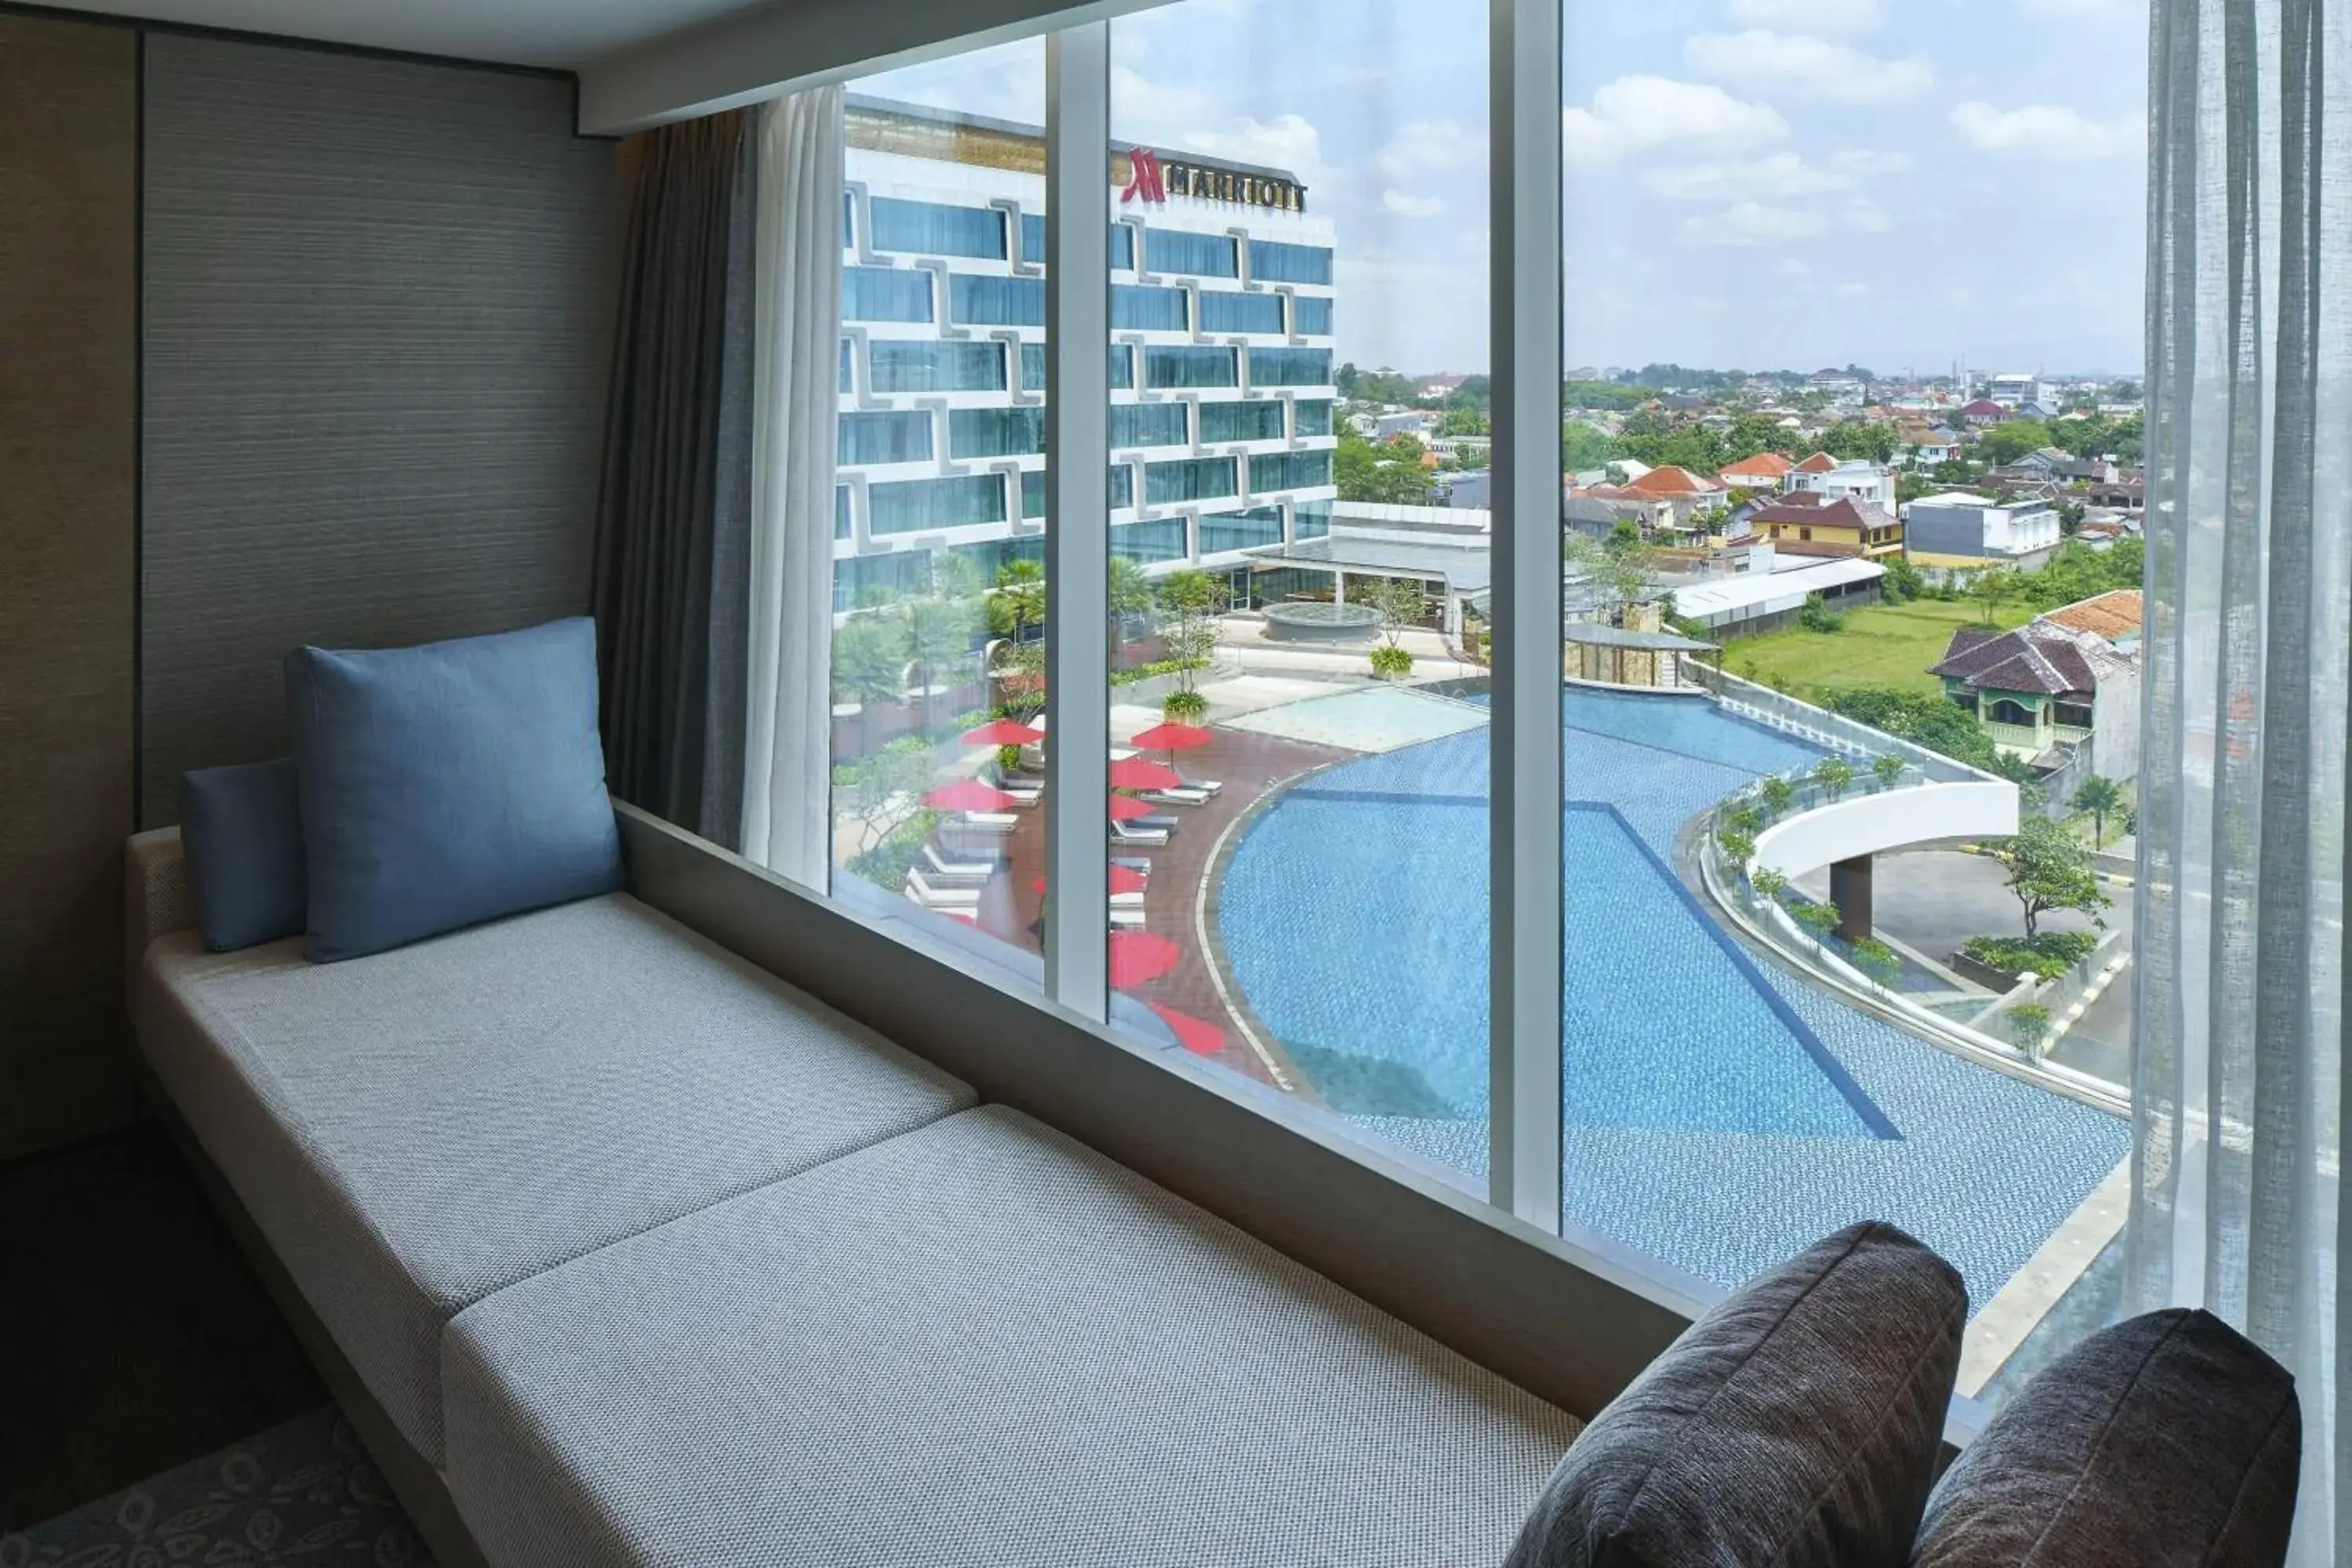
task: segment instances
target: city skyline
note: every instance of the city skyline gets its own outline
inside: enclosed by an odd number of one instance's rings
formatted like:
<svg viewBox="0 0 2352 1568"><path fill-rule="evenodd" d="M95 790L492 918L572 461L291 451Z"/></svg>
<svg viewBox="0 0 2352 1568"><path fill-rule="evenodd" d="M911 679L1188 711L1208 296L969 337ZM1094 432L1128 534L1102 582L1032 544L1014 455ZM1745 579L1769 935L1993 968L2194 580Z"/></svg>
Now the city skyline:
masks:
<svg viewBox="0 0 2352 1568"><path fill-rule="evenodd" d="M1811 368L1852 363L1937 375L1964 355L1973 368L2130 376L2140 361L2145 187L2145 10L2122 0L2005 0L1965 13L1905 0L1666 0L1639 8L1573 1L1568 15L1562 149L1567 168L1566 350L1570 363ZM1289 170L1339 227L1339 357L1416 373L1485 370L1489 359L1486 35L1445 0L1188 0L1114 22L1112 127L1118 138ZM863 79L856 89L1034 124L1044 119L1043 41L1031 39Z"/></svg>

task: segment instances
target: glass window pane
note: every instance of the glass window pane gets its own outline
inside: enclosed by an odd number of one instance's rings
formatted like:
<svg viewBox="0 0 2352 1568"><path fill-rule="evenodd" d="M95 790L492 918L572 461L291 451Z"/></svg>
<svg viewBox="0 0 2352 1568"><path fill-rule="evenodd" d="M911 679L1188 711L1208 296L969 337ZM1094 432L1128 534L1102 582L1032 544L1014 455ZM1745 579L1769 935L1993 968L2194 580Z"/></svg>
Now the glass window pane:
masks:
<svg viewBox="0 0 2352 1568"><path fill-rule="evenodd" d="M1284 282L1328 286L1332 281L1332 249L1326 247L1253 239L1250 247L1251 278L1258 282Z"/></svg>
<svg viewBox="0 0 2352 1568"><path fill-rule="evenodd" d="M1235 277L1239 271L1236 244L1230 237L1190 232L1156 226L1146 229L1145 248L1147 268L1151 271L1212 277Z"/></svg>
<svg viewBox="0 0 2352 1568"><path fill-rule="evenodd" d="M1035 855L1042 816L1024 778L1036 759L961 743L976 723L1034 715L1042 699L1043 536L1033 519L1045 510L1040 408L1015 401L1033 356L1042 377L1044 294L1041 278L1007 276L1013 250L1040 260L1045 207L1043 40L1032 39L900 68L852 84L845 112L845 177L868 191L858 216L866 243L898 265L866 268L845 258L844 318L872 322L863 384L845 384L837 411L840 479L862 494L864 528L836 542L832 649L832 897L929 944L949 944L998 965L1015 984L1042 984L1036 941L1013 920L1013 857ZM948 460L971 466L960 475L889 465ZM1003 791L968 800L937 794L948 785ZM944 436L930 399L950 400ZM1017 346L992 335L998 328L1023 328Z"/></svg>
<svg viewBox="0 0 2352 1568"><path fill-rule="evenodd" d="M933 296L930 275L922 271L861 267L844 268L844 319L849 321L903 322L929 322L933 318Z"/></svg>
<svg viewBox="0 0 2352 1568"><path fill-rule="evenodd" d="M1109 471L1109 484L1110 504L1114 510L1129 508L1133 505L1133 468L1128 464L1115 464Z"/></svg>
<svg viewBox="0 0 2352 1568"><path fill-rule="evenodd" d="M1133 228L1124 224L1114 223L1110 235L1110 250L1109 264L1114 269L1133 270Z"/></svg>
<svg viewBox="0 0 2352 1568"><path fill-rule="evenodd" d="M877 195L869 200L874 249L927 256L953 256L1002 259L1007 256L1003 214L990 208L890 198Z"/></svg>
<svg viewBox="0 0 2352 1568"><path fill-rule="evenodd" d="M1235 353L1233 348L1197 346L1169 347L1154 346L1145 348L1146 386L1151 389L1207 388L1234 387L1238 384Z"/></svg>
<svg viewBox="0 0 2352 1568"><path fill-rule="evenodd" d="M837 416L837 463L844 467L929 460L933 456L931 415L927 412L848 412Z"/></svg>
<svg viewBox="0 0 2352 1568"><path fill-rule="evenodd" d="M1004 345L993 342L881 340L867 345L876 395L1005 390Z"/></svg>
<svg viewBox="0 0 2352 1568"><path fill-rule="evenodd" d="M1203 403L1201 406L1202 442L1206 443L1262 441L1286 439L1283 404L1275 400L1261 399L1248 401Z"/></svg>
<svg viewBox="0 0 2352 1568"><path fill-rule="evenodd" d="M1153 463L1146 465L1146 502L1153 506L1231 497L1237 494L1235 461L1229 457Z"/></svg>
<svg viewBox="0 0 2352 1568"><path fill-rule="evenodd" d="M950 276L951 320L958 325L1042 327L1045 323L1045 285L1042 278L1019 278L955 272Z"/></svg>
<svg viewBox="0 0 2352 1568"><path fill-rule="evenodd" d="M1330 484L1332 477L1332 454L1328 451L1299 451L1253 456L1249 458L1251 489L1255 492L1319 487Z"/></svg>
<svg viewBox="0 0 2352 1568"><path fill-rule="evenodd" d="M1186 524L1181 517L1116 525L1110 532L1113 557L1141 565L1182 561L1186 554Z"/></svg>
<svg viewBox="0 0 2352 1568"><path fill-rule="evenodd" d="M1116 404L1110 411L1110 445L1113 449L1178 446L1189 443L1187 413L1182 404Z"/></svg>
<svg viewBox="0 0 2352 1568"><path fill-rule="evenodd" d="M1281 298L1270 293L1244 293L1223 290L1203 290L1198 299L1202 332L1250 332L1277 334L1284 331Z"/></svg>
<svg viewBox="0 0 2352 1568"><path fill-rule="evenodd" d="M1045 410L1037 405L1008 408L952 410L950 415L950 456L955 459L982 458L1043 453L1045 437Z"/></svg>
<svg viewBox="0 0 2352 1568"><path fill-rule="evenodd" d="M837 389L839 393L846 394L854 391L853 348L851 341L845 338L841 341Z"/></svg>
<svg viewBox="0 0 2352 1568"><path fill-rule="evenodd" d="M1112 391L1131 390L1134 384L1133 356L1129 346L1114 344L1109 351L1109 384Z"/></svg>
<svg viewBox="0 0 2352 1568"><path fill-rule="evenodd" d="M875 483L869 486L870 531L878 536L1005 521L1005 484L1000 475L984 475Z"/></svg>
<svg viewBox="0 0 2352 1568"><path fill-rule="evenodd" d="M1465 657L1459 632L1467 603L1486 589L1486 514L1465 510L1457 525L1399 522L1393 506L1433 501L1438 471L1423 448L1375 451L1352 427L1390 404L1418 407L1421 377L1483 373L1489 354L1486 28L1464 26L1460 0L1181 0L1114 20L1113 162L1156 277L1199 279L1197 321L1187 321L1179 290L1122 289L1114 304L1128 330L1245 336L1259 348L1170 340L1143 343L1142 387L1185 394L1202 445L1243 454L1148 463L1142 486L1164 553L1145 556L1114 531L1116 630L1109 675L1118 767L1110 941L1118 960L1115 1027L1217 1065L1283 1098L1272 1110L1347 1135L1400 1145L1483 1193L1487 1141L1488 852L1485 667ZM1398 370L1339 389L1339 361ZM1468 447L1448 447L1447 476L1483 467ZM1347 289L1348 338L1333 337L1332 297ZM1293 418L1280 388L1318 389Z"/></svg>
<svg viewBox="0 0 2352 1568"><path fill-rule="evenodd" d="M1203 556L1277 544L1283 540L1283 512L1280 507L1265 507L1227 513L1204 514L1199 519L1200 548Z"/></svg>
<svg viewBox="0 0 2352 1568"><path fill-rule="evenodd" d="M1973 1316L1958 1392L1996 1401L2117 1303L2131 1081L2133 913L2090 869L2123 827L2079 806L2088 774L2132 789L2140 702L2137 521L2096 492L2137 481L2143 443L2147 7L1873 5L1874 26L1835 41L1667 22L1680 11L1565 0L1564 456L1567 463L1566 844L1565 1219L1727 1289L1853 1218L1885 1217L1931 1241L1963 1274ZM2064 276L1986 287L1984 237L2063 233ZM2017 846L2104 900L2025 918L1999 855ZM2059 684L2024 673L2061 643L2105 671L2082 681L2088 727L2058 722ZM2034 105L2058 105L2102 155L2063 170L2028 135ZM1835 52L1851 92L1758 64L1795 44ZM1744 142L1736 154L1649 117L1668 98ZM1466 418L1464 387L1423 386L1433 444Z"/></svg>
<svg viewBox="0 0 2352 1568"><path fill-rule="evenodd" d="M1185 292L1181 289L1132 285L1113 285L1111 303L1112 328L1124 331L1189 331Z"/></svg>
<svg viewBox="0 0 2352 1568"><path fill-rule="evenodd" d="M1333 384L1332 354L1328 349L1287 348L1253 348L1249 350L1251 383L1255 386L1318 386Z"/></svg>

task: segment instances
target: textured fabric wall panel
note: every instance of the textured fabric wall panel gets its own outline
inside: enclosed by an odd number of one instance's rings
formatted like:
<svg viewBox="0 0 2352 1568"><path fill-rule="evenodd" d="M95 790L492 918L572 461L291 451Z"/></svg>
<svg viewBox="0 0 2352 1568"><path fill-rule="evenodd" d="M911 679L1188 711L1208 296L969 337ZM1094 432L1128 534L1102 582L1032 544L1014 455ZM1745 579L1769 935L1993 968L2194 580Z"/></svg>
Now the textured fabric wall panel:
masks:
<svg viewBox="0 0 2352 1568"><path fill-rule="evenodd" d="M136 37L123 29L0 15L0 1157L88 1133L129 1110L121 985L121 842L131 827L133 498L135 461Z"/></svg>
<svg viewBox="0 0 2352 1568"><path fill-rule="evenodd" d="M586 611L617 251L613 143L572 137L571 84L556 79L157 35L149 37L146 73L142 823L173 821L174 781L186 767L266 758L285 749L278 658L299 643L373 647L489 631Z"/></svg>

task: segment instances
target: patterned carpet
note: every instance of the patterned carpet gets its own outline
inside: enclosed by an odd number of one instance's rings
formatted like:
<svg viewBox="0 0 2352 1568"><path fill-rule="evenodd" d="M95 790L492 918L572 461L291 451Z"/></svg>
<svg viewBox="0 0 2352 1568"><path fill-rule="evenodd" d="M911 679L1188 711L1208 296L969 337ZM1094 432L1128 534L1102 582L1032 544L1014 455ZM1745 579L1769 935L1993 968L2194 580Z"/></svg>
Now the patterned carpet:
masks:
<svg viewBox="0 0 2352 1568"><path fill-rule="evenodd" d="M331 1405L20 1533L0 1536L0 1568L170 1568L173 1565L351 1564L352 1568L433 1568L433 1563L390 1489L338 1411Z"/></svg>

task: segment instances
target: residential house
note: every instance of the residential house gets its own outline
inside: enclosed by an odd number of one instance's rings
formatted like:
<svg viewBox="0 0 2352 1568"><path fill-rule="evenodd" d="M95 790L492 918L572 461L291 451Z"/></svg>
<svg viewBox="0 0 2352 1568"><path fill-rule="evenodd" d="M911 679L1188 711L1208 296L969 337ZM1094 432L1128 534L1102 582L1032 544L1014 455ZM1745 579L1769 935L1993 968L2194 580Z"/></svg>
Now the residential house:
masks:
<svg viewBox="0 0 2352 1568"><path fill-rule="evenodd" d="M1782 489L1786 477L1794 466L1789 458L1776 452L1762 452L1725 466L1718 472L1718 478L1728 489L1760 493L1775 492Z"/></svg>
<svg viewBox="0 0 2352 1568"><path fill-rule="evenodd" d="M1754 511L1748 520L1750 535L1771 540L1779 552L1790 554L1857 557L1876 560L1905 553L1904 525L1891 510L1860 502L1852 496L1832 496L1814 491L1800 491Z"/></svg>
<svg viewBox="0 0 2352 1568"><path fill-rule="evenodd" d="M1989 399L1978 399L1964 405L1958 412L1974 426L1990 426L2004 423L2015 416L2012 408Z"/></svg>
<svg viewBox="0 0 2352 1568"><path fill-rule="evenodd" d="M1815 459L1824 455L1817 454L1790 473L1786 488L1790 493L1813 492L1832 499L1850 498L1864 505L1892 513L1897 507L1896 478L1893 468L1861 460L1832 461L1826 469L1816 466Z"/></svg>
<svg viewBox="0 0 2352 1568"><path fill-rule="evenodd" d="M1374 434L1378 439L1387 440L1402 435L1424 439L1433 427L1433 422L1426 412L1404 410L1381 414L1376 420Z"/></svg>
<svg viewBox="0 0 2352 1568"><path fill-rule="evenodd" d="M2012 632L2000 633L1990 627L1964 627L1955 631L1944 659L1928 671L1943 679L1946 696L1974 714L1980 728L2002 751L2027 761L2045 775L2064 774L2064 794L2093 772L2121 782L2136 778L2139 759L2139 594L2126 589L2060 608Z"/></svg>
<svg viewBox="0 0 2352 1568"><path fill-rule="evenodd" d="M1908 557L1915 565L1929 571L1966 572L1998 566L2039 566L2059 543L2062 531L2056 508L2048 500L2006 501L1962 491L1951 491L1915 500L1902 510Z"/></svg>
<svg viewBox="0 0 2352 1568"><path fill-rule="evenodd" d="M1911 424L1900 431L1901 451L1917 468L1929 468L1959 459L1965 446L1958 435L1946 427Z"/></svg>
<svg viewBox="0 0 2352 1568"><path fill-rule="evenodd" d="M1989 400L2005 408L2021 410L2028 405L2054 406L2058 395L2055 387L2037 375L2021 373L2010 373L1992 376L1989 390Z"/></svg>
<svg viewBox="0 0 2352 1568"><path fill-rule="evenodd" d="M2144 469L2118 469L2116 477L2105 482L2095 482L2084 497L2086 505L2133 511L2142 510L2145 506L2145 478Z"/></svg>
<svg viewBox="0 0 2352 1568"><path fill-rule="evenodd" d="M1677 465L1666 465L1650 469L1621 488L1624 499L1664 504L1671 511L1671 521L1662 525L1670 531L1693 532L1701 529L1700 518L1726 507L1729 488L1718 479L1694 473Z"/></svg>

